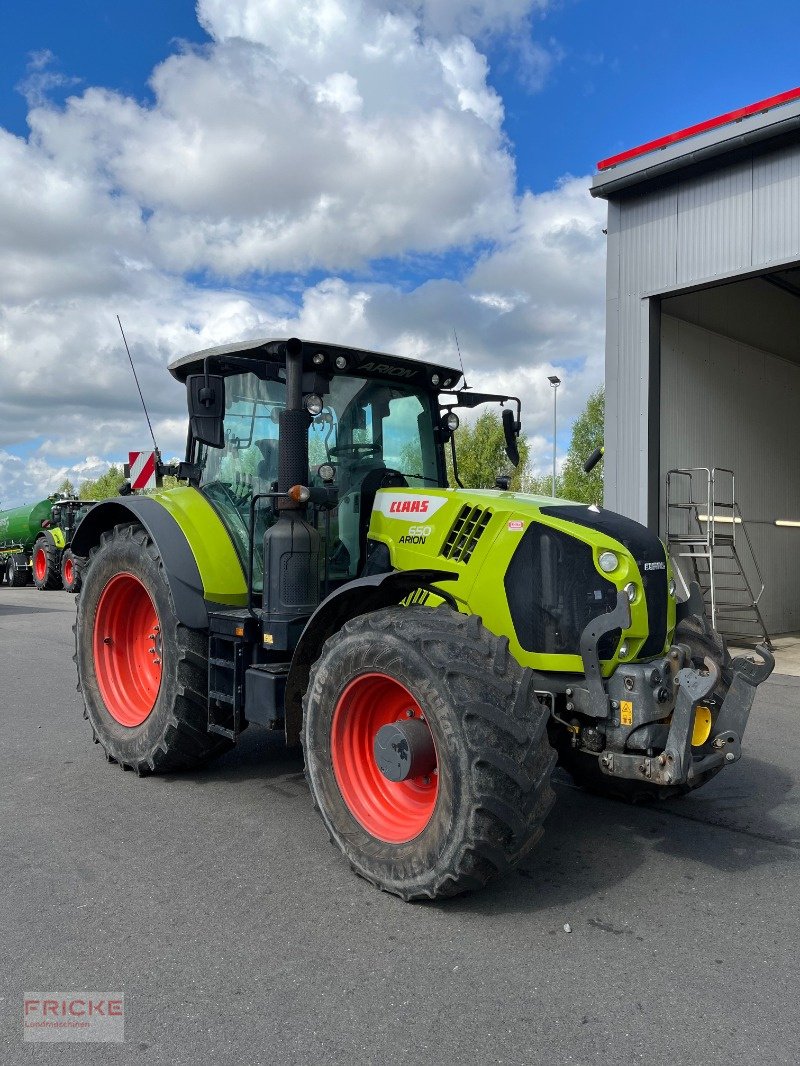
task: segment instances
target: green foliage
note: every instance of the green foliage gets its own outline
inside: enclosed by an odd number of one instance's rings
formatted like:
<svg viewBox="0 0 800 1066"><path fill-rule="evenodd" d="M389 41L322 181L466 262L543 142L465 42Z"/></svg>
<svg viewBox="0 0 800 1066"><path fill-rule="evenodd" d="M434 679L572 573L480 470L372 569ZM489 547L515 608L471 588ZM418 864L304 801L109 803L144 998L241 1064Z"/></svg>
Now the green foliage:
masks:
<svg viewBox="0 0 800 1066"><path fill-rule="evenodd" d="M122 470L115 465L111 465L108 470L97 479L84 481L80 487L79 498L86 500L101 500L118 496L120 487L125 480Z"/></svg>
<svg viewBox="0 0 800 1066"><path fill-rule="evenodd" d="M472 425L464 424L455 432L456 455L460 480L466 488L494 488L497 475L507 475L511 477L510 489L517 491L521 490L525 481L528 462L528 444L523 436L518 437L519 465L514 469L505 453L505 440L501 418L494 410L485 410ZM449 445L446 450L449 484L455 486Z"/></svg>
<svg viewBox="0 0 800 1066"><path fill-rule="evenodd" d="M532 476L527 479L524 485L524 491L533 495L548 497L552 497L552 475L548 473L540 476ZM562 480L561 475L557 473L555 485L555 495L561 498L565 497L562 490Z"/></svg>
<svg viewBox="0 0 800 1066"><path fill-rule="evenodd" d="M404 442L400 450L398 468L401 473L415 475L422 478L423 464L421 446L419 439L413 439Z"/></svg>
<svg viewBox="0 0 800 1066"><path fill-rule="evenodd" d="M581 502L601 504L603 499L603 460L588 475L583 472L583 464L596 448L603 446L604 432L604 391L601 385L588 398L584 410L573 425L572 437L565 462L556 477L555 495L560 498ZM532 494L550 497L552 493L552 475L549 473L528 478L525 484L525 491Z"/></svg>
<svg viewBox="0 0 800 1066"><path fill-rule="evenodd" d="M69 478L65 478L59 486L56 492L69 496L75 495L75 491L73 483Z"/></svg>
<svg viewBox="0 0 800 1066"><path fill-rule="evenodd" d="M567 499L581 502L602 504L603 499L603 460L599 462L589 474L584 473L583 464L596 448L603 446L604 438L604 390L601 385L588 398L584 410L573 425L572 437L566 460L560 475L559 495Z"/></svg>

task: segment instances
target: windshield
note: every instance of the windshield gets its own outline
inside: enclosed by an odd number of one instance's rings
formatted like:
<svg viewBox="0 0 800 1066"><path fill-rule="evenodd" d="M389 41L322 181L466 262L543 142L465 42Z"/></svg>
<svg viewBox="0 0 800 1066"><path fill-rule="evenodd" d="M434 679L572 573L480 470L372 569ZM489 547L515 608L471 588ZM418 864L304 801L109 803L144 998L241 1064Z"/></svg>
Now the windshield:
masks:
<svg viewBox="0 0 800 1066"><path fill-rule="evenodd" d="M439 485L440 481L434 426L439 417L428 394L406 385L342 376L333 377L321 413L314 418L309 430L309 484L322 484L318 471L321 464L333 465L339 496L338 508L331 513L329 523L321 522L329 574L334 580L356 577L361 561L360 545L363 522L360 510L361 488L372 471L394 471L402 475L409 486ZM226 377L225 444L220 450L200 445L197 458L202 470L200 489L215 506L225 522L246 566L250 502L254 495L277 490L278 473L278 419L286 398L284 382L264 381L249 373ZM254 590L261 588L261 543L267 524L273 520L268 500L257 506L254 561ZM373 474L367 485L379 484L381 475Z"/></svg>

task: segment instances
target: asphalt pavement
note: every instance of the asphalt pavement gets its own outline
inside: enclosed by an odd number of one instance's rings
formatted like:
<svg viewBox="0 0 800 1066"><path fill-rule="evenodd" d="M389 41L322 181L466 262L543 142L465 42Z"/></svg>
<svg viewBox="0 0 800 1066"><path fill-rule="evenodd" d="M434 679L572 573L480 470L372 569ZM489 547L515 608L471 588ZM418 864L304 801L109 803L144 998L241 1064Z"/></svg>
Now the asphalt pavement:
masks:
<svg viewBox="0 0 800 1066"><path fill-rule="evenodd" d="M654 808L633 807L585 794L561 781L541 845L516 873L479 894L433 905L405 904L358 879L329 842L304 785L301 762L262 728L249 729L236 749L202 772L140 779L105 761L82 716L72 660L73 597L4 586L0 587L0 878L0 1063L252 1064L393 1063L481 1064L606 1063L796 1064L800 1059L798 920L800 916L800 679L778 676L761 688L745 740L745 757L693 796ZM125 994L124 1044L22 1043L23 994Z"/></svg>

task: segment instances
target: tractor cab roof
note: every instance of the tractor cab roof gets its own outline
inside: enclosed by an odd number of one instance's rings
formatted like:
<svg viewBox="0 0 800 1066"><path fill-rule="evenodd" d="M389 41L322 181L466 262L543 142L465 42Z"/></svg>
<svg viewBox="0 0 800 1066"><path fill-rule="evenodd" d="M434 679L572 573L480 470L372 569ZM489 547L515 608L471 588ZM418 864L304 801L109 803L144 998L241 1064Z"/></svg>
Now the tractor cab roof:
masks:
<svg viewBox="0 0 800 1066"><path fill-rule="evenodd" d="M303 340L303 368L310 371L356 374L360 376L392 379L439 390L450 390L456 387L462 375L461 371L449 367L377 352L309 340ZM207 359L209 372L223 375L247 371L249 361L258 360L280 365L285 365L285 348L288 338L250 340L215 347L178 358L169 365L169 371L177 380L184 382L189 375L203 372Z"/></svg>

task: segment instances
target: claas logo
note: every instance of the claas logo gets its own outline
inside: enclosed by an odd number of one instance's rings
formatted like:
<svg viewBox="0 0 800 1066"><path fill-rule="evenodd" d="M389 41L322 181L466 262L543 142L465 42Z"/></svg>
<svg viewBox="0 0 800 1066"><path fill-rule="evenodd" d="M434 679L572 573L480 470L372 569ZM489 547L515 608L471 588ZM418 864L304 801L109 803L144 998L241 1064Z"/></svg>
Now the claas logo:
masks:
<svg viewBox="0 0 800 1066"><path fill-rule="evenodd" d="M398 513L413 513L426 514L429 509L429 499L403 499L401 500L394 500L390 503L389 510L389 514Z"/></svg>

